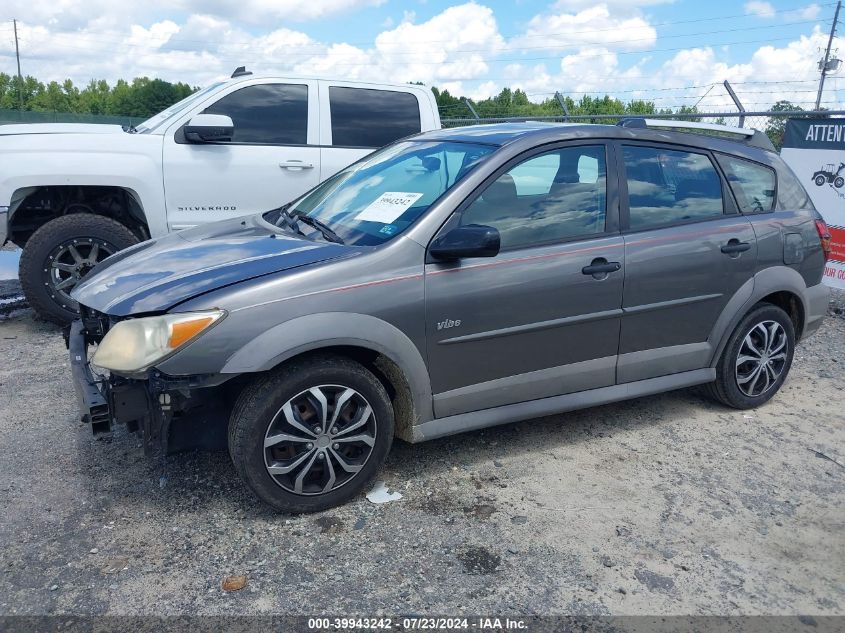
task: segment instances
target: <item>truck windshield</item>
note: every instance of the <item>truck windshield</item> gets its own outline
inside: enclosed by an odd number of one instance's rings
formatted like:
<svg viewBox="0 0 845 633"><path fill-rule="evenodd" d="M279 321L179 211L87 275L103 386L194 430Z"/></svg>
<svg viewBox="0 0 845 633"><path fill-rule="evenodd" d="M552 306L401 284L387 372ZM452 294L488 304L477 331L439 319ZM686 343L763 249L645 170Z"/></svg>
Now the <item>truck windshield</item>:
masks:
<svg viewBox="0 0 845 633"><path fill-rule="evenodd" d="M221 86L224 82L216 82L196 92L181 100L138 125L134 130L138 133L147 133L152 131L164 123L172 117L199 100L206 95Z"/></svg>
<svg viewBox="0 0 845 633"><path fill-rule="evenodd" d="M281 226L287 223L282 213L292 216L306 216L328 227L347 244L365 246L382 244L400 234L428 210L430 206L497 148L491 146L457 142L439 142L407 141L393 144L346 168L288 206L264 214L265 219Z"/></svg>

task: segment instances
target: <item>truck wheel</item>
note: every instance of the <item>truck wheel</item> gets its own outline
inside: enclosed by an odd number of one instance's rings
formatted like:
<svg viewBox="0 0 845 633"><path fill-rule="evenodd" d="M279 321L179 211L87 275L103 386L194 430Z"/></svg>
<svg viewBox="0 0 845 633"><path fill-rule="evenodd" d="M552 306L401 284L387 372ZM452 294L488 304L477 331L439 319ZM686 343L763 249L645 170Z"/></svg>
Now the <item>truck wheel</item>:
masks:
<svg viewBox="0 0 845 633"><path fill-rule="evenodd" d="M814 177L814 183L818 186L822 186L825 184L826 180L825 176L821 175L818 175Z"/></svg>
<svg viewBox="0 0 845 633"><path fill-rule="evenodd" d="M795 333L793 323L787 314L780 307L763 303L751 310L735 329L724 350L717 366L717 380L709 385L710 395L727 406L739 409L748 409L760 406L775 395L785 380L791 366L795 344Z"/></svg>
<svg viewBox="0 0 845 633"><path fill-rule="evenodd" d="M845 178L839 176L835 178L833 183L835 188L840 189L845 185Z"/></svg>
<svg viewBox="0 0 845 633"><path fill-rule="evenodd" d="M293 362L255 380L242 391L231 414L228 443L230 455L240 477L259 498L277 511L291 513L320 511L343 503L354 497L371 481L382 465L391 446L394 432L393 409L384 387L375 376L358 363L342 357L323 355Z"/></svg>
<svg viewBox="0 0 845 633"><path fill-rule="evenodd" d="M66 324L78 315L78 305L70 296L70 292L95 265L107 257L138 242L138 238L124 225L110 218L91 214L78 213L59 217L45 224L36 230L24 246L19 265L19 275L22 287L29 304L40 318L60 324Z"/></svg>

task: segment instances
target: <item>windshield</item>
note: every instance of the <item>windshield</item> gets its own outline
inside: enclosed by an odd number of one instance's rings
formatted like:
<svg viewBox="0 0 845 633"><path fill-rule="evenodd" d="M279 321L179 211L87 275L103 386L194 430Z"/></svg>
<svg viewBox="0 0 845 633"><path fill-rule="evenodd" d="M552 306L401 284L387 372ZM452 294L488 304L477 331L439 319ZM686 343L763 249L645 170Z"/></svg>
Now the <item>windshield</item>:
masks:
<svg viewBox="0 0 845 633"><path fill-rule="evenodd" d="M217 82L206 87L192 94L176 103L136 126L135 131L139 133L144 133L152 131L169 119L220 86L226 82Z"/></svg>
<svg viewBox="0 0 845 633"><path fill-rule="evenodd" d="M404 231L428 210L430 206L496 148L491 146L454 142L420 142L408 141L393 144L346 168L301 198L282 210L271 211L264 216L268 221L283 224L282 213L305 216L325 225L347 244L366 246L382 244ZM309 225L302 230L312 230Z"/></svg>

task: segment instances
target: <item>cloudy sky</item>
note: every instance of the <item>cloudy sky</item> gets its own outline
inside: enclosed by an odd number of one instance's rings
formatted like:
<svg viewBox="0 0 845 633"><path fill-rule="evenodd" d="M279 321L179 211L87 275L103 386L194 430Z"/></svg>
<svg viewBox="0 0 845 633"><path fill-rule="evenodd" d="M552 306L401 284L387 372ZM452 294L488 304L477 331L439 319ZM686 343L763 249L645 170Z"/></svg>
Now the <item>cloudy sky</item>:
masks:
<svg viewBox="0 0 845 633"><path fill-rule="evenodd" d="M577 99L584 94L610 94L625 99L650 98L662 106L696 105L711 110L729 107L730 102L720 82L729 79L749 109L763 109L782 97L809 107L814 100L818 77L816 64L826 43L835 4L794 0L710 0L559 0L457 1L439 0L151 0L136 2L99 0L4 0L0 5L0 72L15 73L12 18L18 19L22 70L43 80L113 80L143 75L202 85L229 74L239 64L262 73L423 82L476 98L491 96L505 86L522 88L536 101L560 91ZM823 104L832 109L845 100L845 83L836 75L829 80Z"/></svg>

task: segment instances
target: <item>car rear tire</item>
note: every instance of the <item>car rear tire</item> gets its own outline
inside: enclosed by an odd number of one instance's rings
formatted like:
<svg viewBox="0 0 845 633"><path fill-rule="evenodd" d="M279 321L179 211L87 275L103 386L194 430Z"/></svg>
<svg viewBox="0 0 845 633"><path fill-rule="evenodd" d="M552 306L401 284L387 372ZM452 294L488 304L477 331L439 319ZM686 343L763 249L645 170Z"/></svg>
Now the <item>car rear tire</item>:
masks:
<svg viewBox="0 0 845 633"><path fill-rule="evenodd" d="M785 380L791 367L795 345L795 330L792 321L784 310L774 305L763 303L754 307L740 322L732 334L717 364L717 380L708 386L710 395L723 404L738 409L750 409L762 405L775 395Z"/></svg>
<svg viewBox="0 0 845 633"><path fill-rule="evenodd" d="M230 418L228 441L230 456L241 479L263 501L277 511L289 513L315 512L339 505L358 495L379 471L391 447L394 431L393 409L385 388L374 375L358 363L339 356L322 355L294 361L258 378L244 388L237 401Z"/></svg>
<svg viewBox="0 0 845 633"><path fill-rule="evenodd" d="M87 275L94 266L108 256L137 243L139 239L128 227L108 217L84 213L76 213L51 220L36 230L24 246L19 265L19 278L28 303L40 318L62 325L69 323L78 315L78 304L70 298L69 294L79 281Z"/></svg>

